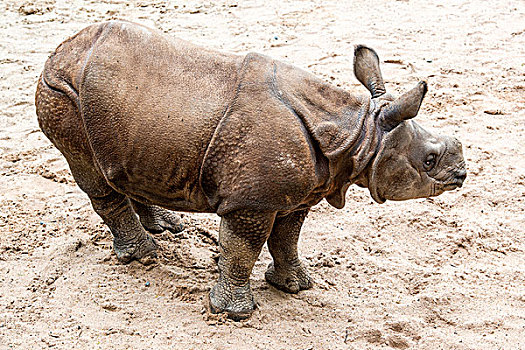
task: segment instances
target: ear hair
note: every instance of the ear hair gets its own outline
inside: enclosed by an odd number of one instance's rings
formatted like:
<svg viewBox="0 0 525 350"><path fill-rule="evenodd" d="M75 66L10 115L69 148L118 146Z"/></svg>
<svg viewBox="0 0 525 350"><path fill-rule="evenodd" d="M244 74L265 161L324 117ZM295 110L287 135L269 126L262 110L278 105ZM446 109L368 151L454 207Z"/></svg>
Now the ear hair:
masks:
<svg viewBox="0 0 525 350"><path fill-rule="evenodd" d="M416 86L416 87L410 90L385 107L382 113L380 122L383 129L389 131L396 127L400 123L404 120L407 120L415 117L419 110L423 99L428 89L426 81L420 81Z"/></svg>
<svg viewBox="0 0 525 350"><path fill-rule="evenodd" d="M356 45L354 53L354 73L357 79L369 90L372 95L372 99L378 97L386 93L386 91L382 77L379 64L379 58L376 52L372 49L363 45Z"/></svg>

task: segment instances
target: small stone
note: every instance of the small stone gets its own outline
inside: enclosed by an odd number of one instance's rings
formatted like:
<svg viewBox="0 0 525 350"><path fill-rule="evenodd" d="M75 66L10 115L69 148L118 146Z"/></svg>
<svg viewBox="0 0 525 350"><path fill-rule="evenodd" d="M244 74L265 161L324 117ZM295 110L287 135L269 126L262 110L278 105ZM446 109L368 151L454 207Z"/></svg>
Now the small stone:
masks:
<svg viewBox="0 0 525 350"><path fill-rule="evenodd" d="M392 336L387 338L387 344L391 347L399 349L406 349L410 346L406 339L405 340L402 336L396 335Z"/></svg>
<svg viewBox="0 0 525 350"><path fill-rule="evenodd" d="M150 282L148 280L145 284L146 287L149 287L150 286Z"/></svg>

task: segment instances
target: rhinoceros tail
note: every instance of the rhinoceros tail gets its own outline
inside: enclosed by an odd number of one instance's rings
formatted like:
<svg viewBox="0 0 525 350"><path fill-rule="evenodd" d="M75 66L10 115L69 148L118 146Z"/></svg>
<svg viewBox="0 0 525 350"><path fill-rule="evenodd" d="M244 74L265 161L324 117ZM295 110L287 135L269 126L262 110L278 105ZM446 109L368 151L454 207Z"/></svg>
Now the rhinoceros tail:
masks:
<svg viewBox="0 0 525 350"><path fill-rule="evenodd" d="M81 79L83 69L95 43L100 36L107 24L102 24L89 27L63 42L47 60L38 81L35 97L36 112L41 129L50 140L62 153L80 155L90 157L91 152L88 145L84 127L81 117L78 89Z"/></svg>
<svg viewBox="0 0 525 350"><path fill-rule="evenodd" d="M62 42L50 56L46 62L44 69L40 78L43 84L56 91L67 95L79 108L78 91L78 87L82 78L84 68L91 54L96 43L106 28L111 22L91 26L86 28L75 35Z"/></svg>

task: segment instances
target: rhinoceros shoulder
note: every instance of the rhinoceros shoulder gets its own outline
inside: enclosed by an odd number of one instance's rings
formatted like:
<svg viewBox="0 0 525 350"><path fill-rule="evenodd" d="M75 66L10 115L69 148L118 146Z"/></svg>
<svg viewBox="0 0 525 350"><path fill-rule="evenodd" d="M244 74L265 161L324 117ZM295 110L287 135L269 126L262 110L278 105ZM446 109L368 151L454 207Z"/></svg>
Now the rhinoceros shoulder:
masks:
<svg viewBox="0 0 525 350"><path fill-rule="evenodd" d="M236 93L218 127L207 150L201 174L201 183L211 205L221 214L240 208L251 208L259 210L287 210L300 204L319 183L316 154L310 135L301 120L290 106L283 101L275 75L276 61L266 56L253 53L247 55L244 61Z"/></svg>

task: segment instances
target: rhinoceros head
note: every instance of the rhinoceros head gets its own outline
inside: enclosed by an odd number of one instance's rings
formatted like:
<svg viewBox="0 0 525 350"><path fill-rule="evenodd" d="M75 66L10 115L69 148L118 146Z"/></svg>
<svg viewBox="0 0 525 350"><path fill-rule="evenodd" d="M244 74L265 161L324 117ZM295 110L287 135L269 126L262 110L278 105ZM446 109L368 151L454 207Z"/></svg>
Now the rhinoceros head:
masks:
<svg viewBox="0 0 525 350"><path fill-rule="evenodd" d="M379 67L379 59L374 50L363 46L356 46L354 68L356 77L372 94L371 109L375 115L376 125L381 136L378 150L369 167L366 182L371 194L375 201L382 203L387 200L403 200L426 197L436 196L446 191L461 187L466 177L465 164L462 153L461 143L454 137L442 136L430 133L412 120L418 113L422 101L427 91L427 83L419 82L416 87L396 99L386 92Z"/></svg>

